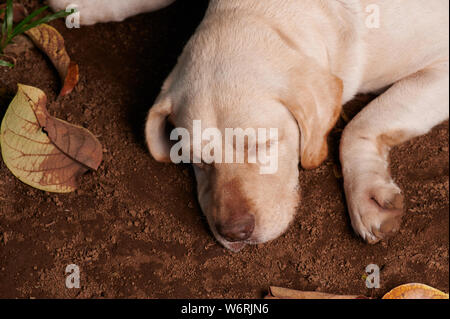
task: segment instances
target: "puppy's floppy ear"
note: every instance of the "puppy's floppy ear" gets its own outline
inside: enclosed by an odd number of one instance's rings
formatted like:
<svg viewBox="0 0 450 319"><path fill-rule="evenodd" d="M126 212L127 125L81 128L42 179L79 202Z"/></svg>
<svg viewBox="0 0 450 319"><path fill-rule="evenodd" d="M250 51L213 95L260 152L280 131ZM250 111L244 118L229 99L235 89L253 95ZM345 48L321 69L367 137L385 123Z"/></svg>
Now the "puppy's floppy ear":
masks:
<svg viewBox="0 0 450 319"><path fill-rule="evenodd" d="M343 85L342 80L332 74L319 66L314 62L309 60L305 60L301 68L296 69L292 69L289 79L288 91L283 94L282 102L289 110L297 121L300 131L301 136L300 145L300 156L302 167L306 169L313 169L317 167L326 159L328 152L327 137L338 119L342 109L342 101Z"/></svg>
<svg viewBox="0 0 450 319"><path fill-rule="evenodd" d="M160 162L170 162L170 152L171 144L169 143L169 139L166 133L166 125L168 118L172 113L173 109L171 99L164 94L159 97L150 111L147 119L145 131L146 140L150 151L153 157Z"/></svg>

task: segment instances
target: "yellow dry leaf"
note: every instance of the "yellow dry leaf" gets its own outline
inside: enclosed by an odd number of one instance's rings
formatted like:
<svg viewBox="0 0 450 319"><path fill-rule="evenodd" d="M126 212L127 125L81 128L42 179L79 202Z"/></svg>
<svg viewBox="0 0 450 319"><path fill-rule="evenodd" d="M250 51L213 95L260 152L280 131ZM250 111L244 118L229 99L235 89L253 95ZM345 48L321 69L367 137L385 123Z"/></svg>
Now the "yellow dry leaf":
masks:
<svg viewBox="0 0 450 319"><path fill-rule="evenodd" d="M96 138L87 130L50 116L45 107L47 98L44 92L34 87L19 85L18 92L6 112L0 130L0 143L3 160L10 171L23 182L38 189L51 192L65 193L74 191L78 186L78 178L89 169L97 169L102 160L102 147Z"/></svg>
<svg viewBox="0 0 450 319"><path fill-rule="evenodd" d="M449 299L449 295L441 291L429 286L423 284L413 283L405 284L397 287L391 290L391 291L384 295L382 299Z"/></svg>

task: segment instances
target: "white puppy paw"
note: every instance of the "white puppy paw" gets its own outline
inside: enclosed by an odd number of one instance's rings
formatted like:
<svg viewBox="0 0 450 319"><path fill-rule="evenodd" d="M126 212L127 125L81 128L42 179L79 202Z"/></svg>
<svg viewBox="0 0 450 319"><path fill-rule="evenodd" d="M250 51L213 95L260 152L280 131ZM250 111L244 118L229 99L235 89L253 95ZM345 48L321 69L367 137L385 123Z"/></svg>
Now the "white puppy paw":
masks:
<svg viewBox="0 0 450 319"><path fill-rule="evenodd" d="M113 19L112 13L107 8L99 7L98 4L98 0L48 0L49 4L53 11L58 11L75 8L79 12L80 16L80 23L83 25L91 25L100 22L104 22L109 21Z"/></svg>
<svg viewBox="0 0 450 319"><path fill-rule="evenodd" d="M370 244L374 244L398 231L400 227L404 210L403 203L403 196L397 185L393 182L387 182L376 175L367 175L360 179L353 185L347 185L346 190L348 205L354 230L365 240Z"/></svg>
<svg viewBox="0 0 450 319"><path fill-rule="evenodd" d="M170 4L175 0L49 0L50 7L55 11L66 10L70 5L70 8L76 7L80 15L80 23L83 25L90 25L105 22L117 22L122 21L127 18L141 13L148 12L160 9Z"/></svg>

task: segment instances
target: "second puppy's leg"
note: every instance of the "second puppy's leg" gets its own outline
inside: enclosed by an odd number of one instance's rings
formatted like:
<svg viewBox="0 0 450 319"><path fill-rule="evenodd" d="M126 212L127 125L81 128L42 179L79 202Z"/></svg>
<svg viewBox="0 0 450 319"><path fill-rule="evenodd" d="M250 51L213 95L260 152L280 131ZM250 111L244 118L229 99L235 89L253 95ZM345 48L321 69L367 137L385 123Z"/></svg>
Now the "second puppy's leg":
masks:
<svg viewBox="0 0 450 319"><path fill-rule="evenodd" d="M176 0L49 0L49 4L54 11L64 10L71 5L76 5L80 14L80 22L84 25L91 25L96 23L116 21L121 21L127 18L141 13L153 11L160 9L174 2Z"/></svg>

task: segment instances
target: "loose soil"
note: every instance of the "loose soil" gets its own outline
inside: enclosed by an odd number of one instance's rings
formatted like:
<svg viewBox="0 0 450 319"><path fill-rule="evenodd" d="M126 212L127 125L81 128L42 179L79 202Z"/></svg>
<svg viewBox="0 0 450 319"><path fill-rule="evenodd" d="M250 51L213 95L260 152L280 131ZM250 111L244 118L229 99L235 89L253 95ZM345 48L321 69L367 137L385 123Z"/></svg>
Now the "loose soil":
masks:
<svg viewBox="0 0 450 319"><path fill-rule="evenodd" d="M99 171L84 175L79 191L66 195L45 193L29 187L15 178L0 160L0 298L257 298L262 297L270 285L345 294L361 294L378 297L397 285L412 282L424 283L449 292L449 139L448 122L438 126L430 133L394 149L391 155L393 176L404 192L407 212L400 232L390 240L373 246L365 244L352 231L345 203L342 180L339 176L338 145L344 123L341 119L329 140L331 150L328 160L318 169L311 171L300 170L301 200L295 221L284 235L273 242L247 247L239 253L231 253L220 246L212 237L196 200L194 176L190 167L156 163L150 156L144 144L143 131L145 115L158 93L162 82L176 62L178 55L204 14L207 1L196 1L196 8L188 1L179 1L167 9L132 18L122 23L104 24L67 30L62 20L51 23L64 35L69 53L80 66L81 80L75 91L65 98L56 98L60 88L58 76L51 64L38 50L32 48L19 55L15 69L0 68L0 117L4 113L20 82L45 90L50 102L48 108L52 115L86 127L100 139L104 146L104 161ZM373 262L381 267L381 288L373 290L366 289L363 278L365 267ZM81 268L81 289L66 289L65 284L65 267L74 263ZM344 108L350 119L375 96L360 96ZM23 0L29 10L43 4L35 0Z"/></svg>

